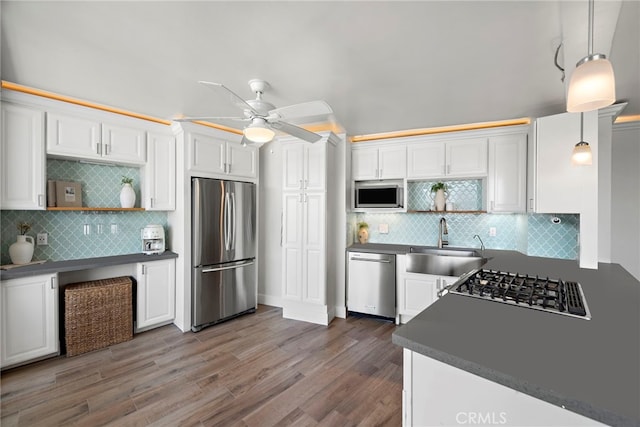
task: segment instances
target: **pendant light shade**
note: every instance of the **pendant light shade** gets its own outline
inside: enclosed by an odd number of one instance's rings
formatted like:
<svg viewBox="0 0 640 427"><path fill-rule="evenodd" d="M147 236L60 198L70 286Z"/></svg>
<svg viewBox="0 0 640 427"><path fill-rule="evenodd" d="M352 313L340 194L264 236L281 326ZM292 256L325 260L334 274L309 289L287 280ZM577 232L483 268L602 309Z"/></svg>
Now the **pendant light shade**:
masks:
<svg viewBox="0 0 640 427"><path fill-rule="evenodd" d="M264 143L269 142L275 137L275 132L271 129L267 127L265 120L260 118L254 118L251 124L243 130L244 136L249 140L256 143Z"/></svg>
<svg viewBox="0 0 640 427"><path fill-rule="evenodd" d="M572 157L572 164L577 165L592 165L592 153L590 145L584 141L583 132L584 127L583 124L584 120L583 113L580 113L580 141L575 146L573 150Z"/></svg>
<svg viewBox="0 0 640 427"><path fill-rule="evenodd" d="M598 54L593 55L589 55L579 62L571 77L568 93L567 106L567 111L572 112L582 112L589 111L605 107L615 102L615 79L612 64L608 61L604 55Z"/></svg>
<svg viewBox="0 0 640 427"><path fill-rule="evenodd" d="M589 0L588 45L588 54L578 62L570 80L567 98L567 112L584 112L594 110L608 106L615 102L615 79L613 69L611 62L607 60L604 54L593 53L593 33L594 11L594 0Z"/></svg>

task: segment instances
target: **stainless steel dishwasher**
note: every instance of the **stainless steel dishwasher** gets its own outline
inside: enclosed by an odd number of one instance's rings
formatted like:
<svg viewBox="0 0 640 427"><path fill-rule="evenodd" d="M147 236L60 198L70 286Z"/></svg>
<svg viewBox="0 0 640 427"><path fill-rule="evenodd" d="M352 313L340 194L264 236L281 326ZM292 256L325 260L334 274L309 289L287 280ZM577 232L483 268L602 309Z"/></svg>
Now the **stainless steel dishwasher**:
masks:
<svg viewBox="0 0 640 427"><path fill-rule="evenodd" d="M396 257L392 254L366 253L360 252L347 252L347 267L348 271L347 292L347 311L376 315L391 318L396 317Z"/></svg>

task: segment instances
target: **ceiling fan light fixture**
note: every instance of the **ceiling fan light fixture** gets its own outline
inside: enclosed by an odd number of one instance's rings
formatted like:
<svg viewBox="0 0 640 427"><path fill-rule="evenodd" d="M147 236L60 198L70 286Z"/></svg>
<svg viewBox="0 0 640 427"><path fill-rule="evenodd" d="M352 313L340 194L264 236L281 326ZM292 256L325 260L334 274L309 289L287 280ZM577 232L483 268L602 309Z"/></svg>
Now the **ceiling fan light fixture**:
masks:
<svg viewBox="0 0 640 427"><path fill-rule="evenodd" d="M250 125L243 130L243 135L249 140L256 143L266 143L271 141L274 137L275 133L272 129L268 128L264 119L259 118L255 118Z"/></svg>
<svg viewBox="0 0 640 427"><path fill-rule="evenodd" d="M576 68L571 77L568 93L567 106L567 112L585 112L605 107L615 102L615 78L611 62L602 54L592 54L584 58L578 63Z"/></svg>

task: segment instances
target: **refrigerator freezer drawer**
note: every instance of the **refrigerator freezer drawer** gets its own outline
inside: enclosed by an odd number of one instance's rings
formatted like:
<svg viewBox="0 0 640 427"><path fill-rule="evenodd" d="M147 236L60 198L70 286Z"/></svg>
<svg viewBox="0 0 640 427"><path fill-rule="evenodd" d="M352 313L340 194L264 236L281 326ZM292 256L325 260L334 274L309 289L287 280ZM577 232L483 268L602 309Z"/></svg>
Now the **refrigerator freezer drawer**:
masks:
<svg viewBox="0 0 640 427"><path fill-rule="evenodd" d="M207 326L227 319L256 308L256 298L255 265L253 260L237 263L195 268L193 272L193 285L192 330L196 332Z"/></svg>

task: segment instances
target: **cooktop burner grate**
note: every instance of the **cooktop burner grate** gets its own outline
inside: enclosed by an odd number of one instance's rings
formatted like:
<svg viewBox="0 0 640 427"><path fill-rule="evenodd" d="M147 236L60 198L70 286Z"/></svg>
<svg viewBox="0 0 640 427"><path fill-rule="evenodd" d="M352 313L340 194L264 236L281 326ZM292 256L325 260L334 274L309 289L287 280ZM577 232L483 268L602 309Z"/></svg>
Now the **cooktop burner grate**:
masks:
<svg viewBox="0 0 640 427"><path fill-rule="evenodd" d="M586 319L591 318L581 286L577 282L546 278L492 270L480 269L475 270L464 276L448 288L448 292L455 294L491 300L509 304Z"/></svg>

